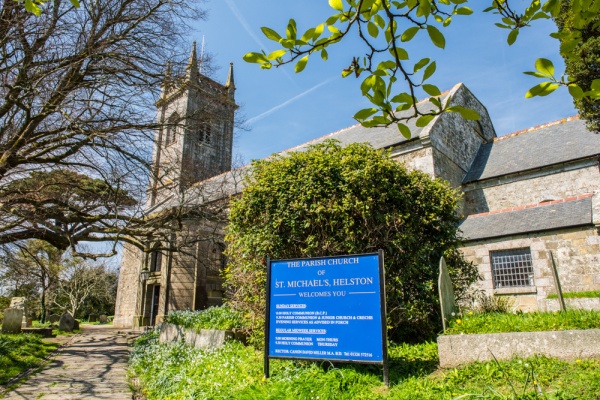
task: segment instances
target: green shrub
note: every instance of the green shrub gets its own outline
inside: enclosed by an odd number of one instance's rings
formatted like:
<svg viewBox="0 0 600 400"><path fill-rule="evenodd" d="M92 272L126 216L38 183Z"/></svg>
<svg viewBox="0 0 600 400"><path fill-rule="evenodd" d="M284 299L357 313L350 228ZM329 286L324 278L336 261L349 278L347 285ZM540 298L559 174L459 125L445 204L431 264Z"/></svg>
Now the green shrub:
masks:
<svg viewBox="0 0 600 400"><path fill-rule="evenodd" d="M179 325L197 330L202 329L209 329L230 330L236 328L242 328L244 325L242 317L240 313L226 306L212 307L205 310L197 311L183 310L185 311L170 311L163 322Z"/></svg>
<svg viewBox="0 0 600 400"><path fill-rule="evenodd" d="M478 276L476 267L464 261L456 249L458 244L456 211L458 195L448 184L417 171L410 172L389 157L389 153L374 150L366 144L353 144L343 148L334 140L308 147L307 151L276 155L266 160L254 161L242 195L231 204L230 222L226 238L228 261L226 280L231 306L242 311L252 322L252 327L262 329L264 321L266 275L265 259L283 259L368 253L383 249L385 253L386 290L389 336L395 341L416 341L434 337L441 328L437 283L439 258L444 255L453 260L449 267L459 297Z"/></svg>

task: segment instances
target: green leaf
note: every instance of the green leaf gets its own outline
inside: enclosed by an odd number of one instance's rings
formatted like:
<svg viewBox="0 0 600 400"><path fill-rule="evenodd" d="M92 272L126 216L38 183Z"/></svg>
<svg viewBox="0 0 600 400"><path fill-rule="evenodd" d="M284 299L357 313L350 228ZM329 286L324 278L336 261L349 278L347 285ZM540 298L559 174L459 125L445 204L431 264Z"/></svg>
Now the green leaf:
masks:
<svg viewBox="0 0 600 400"><path fill-rule="evenodd" d="M261 30L266 37L271 40L279 42L279 41L281 38L281 36L275 31L274 30L267 27L261 27Z"/></svg>
<svg viewBox="0 0 600 400"><path fill-rule="evenodd" d="M460 7L455 10L454 13L458 15L470 15L474 12L473 11L471 8L467 7Z"/></svg>
<svg viewBox="0 0 600 400"><path fill-rule="evenodd" d="M428 33L431 40L434 45L440 48L444 49L445 47L445 39L443 35L436 27L432 25L428 25L427 28Z"/></svg>
<svg viewBox="0 0 600 400"><path fill-rule="evenodd" d="M397 125L399 130L403 137L407 138L405 139L410 139L412 135L412 134L410 130L406 125L402 123L398 123Z"/></svg>
<svg viewBox="0 0 600 400"><path fill-rule="evenodd" d="M429 84L425 84L421 86L425 92L431 96L439 96L441 93L437 86Z"/></svg>
<svg viewBox="0 0 600 400"><path fill-rule="evenodd" d="M536 60L535 65L536 70L543 74L545 76L551 79L554 75L554 68L553 63L549 60L544 58L540 58Z"/></svg>
<svg viewBox="0 0 600 400"><path fill-rule="evenodd" d="M428 58L424 58L415 64L414 69L414 73L415 73L429 63L430 59Z"/></svg>
<svg viewBox="0 0 600 400"><path fill-rule="evenodd" d="M514 29L510 31L507 38L507 42L509 46L515 43L519 33L519 29Z"/></svg>
<svg viewBox="0 0 600 400"><path fill-rule="evenodd" d="M397 47L394 53L394 49L390 49L390 53L396 58L396 56L398 60L408 60L409 58L409 56L407 52L404 48L398 47Z"/></svg>
<svg viewBox="0 0 600 400"><path fill-rule="evenodd" d="M322 49L324 50L321 50L321 58L325 61L327 61L328 57L328 51L327 53L326 49Z"/></svg>
<svg viewBox="0 0 600 400"><path fill-rule="evenodd" d="M25 0L25 10L37 16L40 16L41 14L41 9L34 1L30 0Z"/></svg>
<svg viewBox="0 0 600 400"><path fill-rule="evenodd" d="M434 117L434 115L428 114L426 115L424 115L418 118L416 122L416 126L421 128L427 126Z"/></svg>
<svg viewBox="0 0 600 400"><path fill-rule="evenodd" d="M77 0L70 0L71 3L74 7L79 8L80 8L80 2Z"/></svg>
<svg viewBox="0 0 600 400"><path fill-rule="evenodd" d="M281 50L277 50L270 53L267 57L268 60L275 60L279 58L280 58L287 53L287 50L279 49Z"/></svg>
<svg viewBox="0 0 600 400"><path fill-rule="evenodd" d="M568 87L569 92L573 98L578 100L583 98L585 96L584 92L578 85L574 84L570 84Z"/></svg>
<svg viewBox="0 0 600 400"><path fill-rule="evenodd" d="M353 117L355 119L359 121L365 120L377 112L379 110L376 108L366 108L368 109L363 109L357 112Z"/></svg>
<svg viewBox="0 0 600 400"><path fill-rule="evenodd" d="M397 95L392 98L391 101L395 103L406 103L412 105L414 104L415 100L411 95L405 92Z"/></svg>
<svg viewBox="0 0 600 400"><path fill-rule="evenodd" d="M468 120L479 120L480 116L475 110L469 109L459 105L455 105L457 106L453 106L446 108L446 111L451 112L457 112L461 115L463 119Z"/></svg>
<svg viewBox="0 0 600 400"><path fill-rule="evenodd" d="M288 25L286 29L286 34L288 39L295 40L296 40L297 31L295 19L290 19Z"/></svg>
<svg viewBox="0 0 600 400"><path fill-rule="evenodd" d="M374 18L375 23L381 28L383 29L385 26L385 21L378 13Z"/></svg>
<svg viewBox="0 0 600 400"><path fill-rule="evenodd" d="M600 79L595 79L592 81L591 88L591 89L596 91L600 91Z"/></svg>
<svg viewBox="0 0 600 400"><path fill-rule="evenodd" d="M528 90L525 96L527 98L531 98L537 96L545 96L553 92L559 87L559 83L548 82L544 82L533 87Z"/></svg>
<svg viewBox="0 0 600 400"><path fill-rule="evenodd" d="M527 71L522 73L539 78L547 78L547 76L538 72L531 71Z"/></svg>
<svg viewBox="0 0 600 400"><path fill-rule="evenodd" d="M245 54L243 57L244 61L248 62L249 63L264 63L269 62L269 61L265 55L261 53L252 52Z"/></svg>
<svg viewBox="0 0 600 400"><path fill-rule="evenodd" d="M368 32L373 38L377 38L379 31L378 27L372 22L369 22L367 25Z"/></svg>
<svg viewBox="0 0 600 400"><path fill-rule="evenodd" d="M422 81L424 81L428 79L428 78L432 76L436 69L436 63L434 60L432 63L428 65L424 72Z"/></svg>
<svg viewBox="0 0 600 400"><path fill-rule="evenodd" d="M404 42L410 41L416 34L420 29L421 28L414 26L416 27L411 27L404 31L404 32L401 36L401 41Z"/></svg>
<svg viewBox="0 0 600 400"><path fill-rule="evenodd" d="M296 64L295 68L295 72L297 73L301 72L305 68L308 61L309 56L307 55L299 60Z"/></svg>
<svg viewBox="0 0 600 400"><path fill-rule="evenodd" d="M329 3L330 7L338 11L343 11L343 4L342 0L329 0Z"/></svg>

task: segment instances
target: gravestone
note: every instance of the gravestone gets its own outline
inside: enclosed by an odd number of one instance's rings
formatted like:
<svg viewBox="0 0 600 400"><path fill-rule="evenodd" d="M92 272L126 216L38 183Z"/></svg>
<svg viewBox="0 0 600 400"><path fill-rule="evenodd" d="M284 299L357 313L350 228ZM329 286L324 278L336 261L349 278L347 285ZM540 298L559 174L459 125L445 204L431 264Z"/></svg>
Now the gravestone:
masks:
<svg viewBox="0 0 600 400"><path fill-rule="evenodd" d="M443 330L445 331L447 327L447 321L452 318L452 315L456 309L454 298L453 286L448 271L446 264L445 259L441 256L439 267L439 275L438 284L440 300L441 314L442 314Z"/></svg>
<svg viewBox="0 0 600 400"><path fill-rule="evenodd" d="M11 300L10 307L8 308L17 309L21 309L23 313L22 317L21 326L23 328L27 327L26 308L26 298L24 297L13 297Z"/></svg>
<svg viewBox="0 0 600 400"><path fill-rule="evenodd" d="M104 324L108 322L108 319L106 315L100 315L99 319L99 323Z"/></svg>
<svg viewBox="0 0 600 400"><path fill-rule="evenodd" d="M71 332L75 329L75 319L67 312L60 317L59 324L59 328L58 328L60 331Z"/></svg>
<svg viewBox="0 0 600 400"><path fill-rule="evenodd" d="M90 314L88 320L88 322L96 322L98 321L98 317L100 317L96 314Z"/></svg>
<svg viewBox="0 0 600 400"><path fill-rule="evenodd" d="M75 319L74 320L74 325L73 330L79 330L80 328L79 321Z"/></svg>
<svg viewBox="0 0 600 400"><path fill-rule="evenodd" d="M48 316L48 320L51 324L55 324L60 321L60 316L55 314L50 314L52 315Z"/></svg>
<svg viewBox="0 0 600 400"><path fill-rule="evenodd" d="M4 317L2 325L2 333L20 333L22 328L23 310L19 308L9 308L4 311Z"/></svg>

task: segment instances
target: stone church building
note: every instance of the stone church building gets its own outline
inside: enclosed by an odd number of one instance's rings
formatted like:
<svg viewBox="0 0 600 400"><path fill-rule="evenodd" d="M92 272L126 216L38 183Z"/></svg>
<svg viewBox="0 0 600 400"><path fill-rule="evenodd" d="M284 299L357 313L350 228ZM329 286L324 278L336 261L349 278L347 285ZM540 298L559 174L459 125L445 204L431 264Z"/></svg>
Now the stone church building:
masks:
<svg viewBox="0 0 600 400"><path fill-rule="evenodd" d="M463 238L462 253L477 265L483 279L477 284L485 293L512 297L515 308L529 311L558 309L557 301L546 297L556 292L552 266L554 261L564 292L600 291L600 238L597 231L600 220L600 137L586 129L585 123L576 117L558 121L498 138L485 106L461 83L442 96L453 104L476 110L481 116L480 121L466 121L457 113L445 113L436 117L423 129L410 124L412 135L410 139L403 138L395 127L367 128L357 125L330 134L286 151L303 151L308 145L328 139L337 139L342 145L357 142L366 142L378 149L389 149L392 158L412 169L418 169L437 179L444 179L464 194L459 212L463 217L459 227ZM151 213L190 202L196 204L220 204L243 190L243 168L231 171L231 161L235 86L231 67L226 85L222 85L200 74L194 49L184 76L176 79L167 75L158 107L158 118L164 127L156 133L153 160L157 174L174 187L159 188L154 181L150 185L147 209ZM220 303L223 295L219 272L225 264L222 239L224 221L190 222L191 234L208 239L195 241L190 255L157 250L148 254L125 246L120 274L114 325L124 327L159 323L170 310L201 309ZM579 306L600 308L600 298L579 300ZM417 106L424 112L435 106L425 100Z"/></svg>

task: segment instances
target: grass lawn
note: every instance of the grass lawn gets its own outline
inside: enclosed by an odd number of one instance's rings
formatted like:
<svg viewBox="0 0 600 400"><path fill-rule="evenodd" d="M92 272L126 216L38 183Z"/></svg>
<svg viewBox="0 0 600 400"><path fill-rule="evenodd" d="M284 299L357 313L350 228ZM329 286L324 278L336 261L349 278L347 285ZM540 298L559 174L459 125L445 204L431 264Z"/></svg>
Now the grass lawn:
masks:
<svg viewBox="0 0 600 400"><path fill-rule="evenodd" d="M31 334L0 334L0 385L5 385L11 378L28 369L37 366L41 360L57 348L58 344L47 343L43 342L39 336Z"/></svg>
<svg viewBox="0 0 600 400"><path fill-rule="evenodd" d="M446 330L446 334L502 333L507 332L526 332L560 330L589 329L596 329L600 328L600 311L568 310L564 312L545 312L523 313L514 314L512 313L464 313L455 317L450 323L449 329Z"/></svg>
<svg viewBox="0 0 600 400"><path fill-rule="evenodd" d="M574 360L569 362L540 357L499 362L474 363L458 368L442 370L438 369L437 345L433 343L414 345L391 345L389 350L390 362L390 387L386 388L382 383L381 368L374 366L279 360L271 360L271 378L263 379L263 354L252 347L246 347L236 342L230 342L221 350L209 352L190 348L180 344L162 345L158 343L156 334L147 334L137 341L131 359L131 369L139 379L148 399L329 399L454 399L469 397L491 399L597 399L600 392L600 360Z"/></svg>

